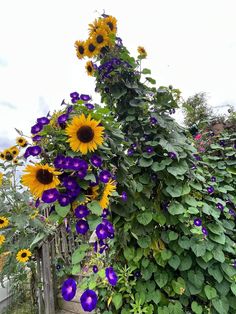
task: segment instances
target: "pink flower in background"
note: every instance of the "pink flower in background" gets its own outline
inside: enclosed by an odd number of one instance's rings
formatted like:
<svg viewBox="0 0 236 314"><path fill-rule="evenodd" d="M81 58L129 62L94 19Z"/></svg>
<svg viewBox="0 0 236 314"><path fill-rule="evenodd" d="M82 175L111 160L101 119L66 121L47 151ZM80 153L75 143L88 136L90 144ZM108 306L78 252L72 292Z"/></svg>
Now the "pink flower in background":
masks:
<svg viewBox="0 0 236 314"><path fill-rule="evenodd" d="M201 134L197 134L194 138L194 140L200 140L202 136Z"/></svg>

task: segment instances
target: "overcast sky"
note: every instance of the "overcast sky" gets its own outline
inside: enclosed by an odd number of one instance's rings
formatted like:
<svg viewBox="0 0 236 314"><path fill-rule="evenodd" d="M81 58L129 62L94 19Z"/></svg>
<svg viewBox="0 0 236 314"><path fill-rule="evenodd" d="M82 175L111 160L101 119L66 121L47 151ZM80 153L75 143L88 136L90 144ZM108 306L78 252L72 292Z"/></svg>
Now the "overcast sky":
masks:
<svg viewBox="0 0 236 314"><path fill-rule="evenodd" d="M236 0L163 0L129 1L93 0L89 1L73 0L0 0L0 149L13 144L16 136L14 126L28 134L37 117L45 115L49 110L58 109L62 99L69 100L69 92L76 91L94 95L94 79L87 76L84 69L85 61L81 61L76 58L74 47L75 39L87 39L87 27L104 9L107 14L114 15L118 20L118 34L128 48L136 56L136 48L140 45L144 46L148 53L148 58L143 65L152 69L152 75L157 81L157 85L167 85L171 84L182 91L183 97L187 97L201 91L207 92L210 104L225 112L227 108L222 106L228 104L236 105L236 20L235 16L236 8ZM179 113L177 118L181 121L181 117Z"/></svg>

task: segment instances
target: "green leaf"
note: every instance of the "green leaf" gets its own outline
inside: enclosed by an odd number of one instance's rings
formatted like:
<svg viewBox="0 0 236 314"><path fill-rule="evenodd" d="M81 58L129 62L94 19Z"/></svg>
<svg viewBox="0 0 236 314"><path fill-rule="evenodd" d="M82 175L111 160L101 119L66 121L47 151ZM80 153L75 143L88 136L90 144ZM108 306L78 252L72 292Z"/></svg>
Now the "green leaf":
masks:
<svg viewBox="0 0 236 314"><path fill-rule="evenodd" d="M213 299L212 302L213 306L218 313L221 314L228 314L229 306L227 298L222 298L220 299Z"/></svg>
<svg viewBox="0 0 236 314"><path fill-rule="evenodd" d="M176 270L179 266L181 261L180 262L180 258L176 255L173 255L169 261L168 262L168 263L172 268Z"/></svg>
<svg viewBox="0 0 236 314"><path fill-rule="evenodd" d="M173 215L176 215L183 214L185 211L184 207L179 202L175 201L173 202L172 202L168 209L168 212Z"/></svg>
<svg viewBox="0 0 236 314"><path fill-rule="evenodd" d="M138 214L137 217L138 222L143 225L148 225L152 220L152 218L153 216L151 212L145 212Z"/></svg>
<svg viewBox="0 0 236 314"><path fill-rule="evenodd" d="M154 162L152 165L152 169L154 172L158 172L159 171L164 170L167 165L171 164L172 160L170 159L165 159L160 162Z"/></svg>
<svg viewBox="0 0 236 314"><path fill-rule="evenodd" d="M57 214L61 217L63 217L63 218L67 216L67 215L70 211L70 205L66 206L61 206L58 204L55 205L55 210Z"/></svg>
<svg viewBox="0 0 236 314"><path fill-rule="evenodd" d="M99 203L100 202L93 200L95 201L91 201L93 202L87 204L87 207L90 209L91 213L96 214L94 215L100 216L102 213L102 208Z"/></svg>
<svg viewBox="0 0 236 314"><path fill-rule="evenodd" d="M96 182L96 178L94 174L92 173L90 173L86 175L84 179L88 181Z"/></svg>
<svg viewBox="0 0 236 314"><path fill-rule="evenodd" d="M204 288L204 290L208 300L209 300L213 299L217 297L217 293L215 288L211 287L210 285L206 285Z"/></svg>
<svg viewBox="0 0 236 314"><path fill-rule="evenodd" d="M203 312L202 307L203 306L199 305L196 301L193 301L191 305L191 308L194 313L198 314L202 314L202 310Z"/></svg>
<svg viewBox="0 0 236 314"><path fill-rule="evenodd" d="M40 232L40 233L37 234L33 241L30 245L31 250L36 244L37 244L46 236L45 233Z"/></svg>
<svg viewBox="0 0 236 314"><path fill-rule="evenodd" d="M145 67L142 71L142 74L151 74L151 70L146 68Z"/></svg>
<svg viewBox="0 0 236 314"><path fill-rule="evenodd" d="M181 257L181 262L179 268L180 271L185 271L190 269L192 265L192 260L190 256L188 254L187 256Z"/></svg>
<svg viewBox="0 0 236 314"><path fill-rule="evenodd" d="M222 263L225 261L225 256L222 250L218 247L212 251L215 261L216 260Z"/></svg>
<svg viewBox="0 0 236 314"><path fill-rule="evenodd" d="M231 284L231 290L236 297L236 283L235 282Z"/></svg>
<svg viewBox="0 0 236 314"><path fill-rule="evenodd" d="M198 288L201 288L203 285L204 281L204 277L201 271L199 271L199 270L195 272L192 270L191 269L188 273L188 279L191 283L193 285Z"/></svg>
<svg viewBox="0 0 236 314"><path fill-rule="evenodd" d="M208 268L208 273L219 283L221 283L223 279L223 276L221 271L220 270L219 266L215 265L212 266Z"/></svg>
<svg viewBox="0 0 236 314"><path fill-rule="evenodd" d="M121 293L117 293L113 295L112 298L112 302L114 305L117 311L120 307L121 307L123 302L122 301L122 295Z"/></svg>
<svg viewBox="0 0 236 314"><path fill-rule="evenodd" d="M127 261L129 261L133 260L133 259L135 255L135 251L134 247L126 247L123 252L125 257Z"/></svg>
<svg viewBox="0 0 236 314"><path fill-rule="evenodd" d="M182 295L184 290L185 290L185 282L183 278L179 277L178 278L176 282L176 280L172 280L171 284L173 289L176 294Z"/></svg>
<svg viewBox="0 0 236 314"><path fill-rule="evenodd" d="M168 280L168 276L167 272L159 271L154 274L154 279L157 284L160 288L162 288L167 284Z"/></svg>
<svg viewBox="0 0 236 314"><path fill-rule="evenodd" d="M198 243L193 243L191 246L191 248L194 253L197 257L204 256L204 255L206 252L206 246L204 242L200 242Z"/></svg>
<svg viewBox="0 0 236 314"><path fill-rule="evenodd" d="M178 237L178 233L177 233L173 231L169 231L167 232L169 240L169 241L173 241L177 239Z"/></svg>
<svg viewBox="0 0 236 314"><path fill-rule="evenodd" d="M236 275L236 269L232 266L228 264L224 263L223 264L222 262L221 267L226 274L230 277L232 277Z"/></svg>
<svg viewBox="0 0 236 314"><path fill-rule="evenodd" d="M153 159L151 158L147 159L142 157L139 161L139 165L142 167L148 167L152 165L153 161Z"/></svg>
<svg viewBox="0 0 236 314"><path fill-rule="evenodd" d="M81 244L79 248L74 251L72 255L72 263L73 265L77 264L81 261L82 261L86 254L86 252L89 248L89 245L87 244Z"/></svg>
<svg viewBox="0 0 236 314"><path fill-rule="evenodd" d="M165 249L161 251L161 258L165 261L166 261L170 259L172 255L172 252L169 250Z"/></svg>
<svg viewBox="0 0 236 314"><path fill-rule="evenodd" d="M71 273L73 275L78 275L80 273L81 269L81 268L80 264L76 264L78 265L73 265Z"/></svg>
<svg viewBox="0 0 236 314"><path fill-rule="evenodd" d="M188 170L189 168L187 162L184 160L182 160L178 162L176 161L175 161L170 165L172 166L167 167L167 171L172 174L172 175L176 177L176 176L185 174Z"/></svg>
<svg viewBox="0 0 236 314"><path fill-rule="evenodd" d="M138 239L138 243L141 248L148 248L151 244L151 239L148 235L144 235L146 236L143 236Z"/></svg>

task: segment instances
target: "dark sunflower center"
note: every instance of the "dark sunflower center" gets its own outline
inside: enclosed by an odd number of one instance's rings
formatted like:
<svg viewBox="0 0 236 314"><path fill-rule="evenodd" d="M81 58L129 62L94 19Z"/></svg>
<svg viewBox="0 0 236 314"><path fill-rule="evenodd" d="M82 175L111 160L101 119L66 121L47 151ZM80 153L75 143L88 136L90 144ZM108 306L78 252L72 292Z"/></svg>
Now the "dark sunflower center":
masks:
<svg viewBox="0 0 236 314"><path fill-rule="evenodd" d="M13 157L10 153L6 153L6 158L5 156L6 160L8 160L9 161L13 159Z"/></svg>
<svg viewBox="0 0 236 314"><path fill-rule="evenodd" d="M104 37L102 35L98 35L96 38L97 43L100 44L104 41Z"/></svg>
<svg viewBox="0 0 236 314"><path fill-rule="evenodd" d="M94 132L90 126L82 126L77 132L77 137L81 142L86 143L87 143L93 140L94 136Z"/></svg>
<svg viewBox="0 0 236 314"><path fill-rule="evenodd" d="M87 68L88 72L92 72L92 67L89 65Z"/></svg>
<svg viewBox="0 0 236 314"><path fill-rule="evenodd" d="M12 152L13 156L14 155L18 152L14 150Z"/></svg>
<svg viewBox="0 0 236 314"><path fill-rule="evenodd" d="M92 189L93 188L89 187L86 192L87 195L92 195L93 193Z"/></svg>
<svg viewBox="0 0 236 314"><path fill-rule="evenodd" d="M45 184L49 184L53 182L53 174L51 173L47 170L43 169L40 169L37 171L36 178L40 183Z"/></svg>
<svg viewBox="0 0 236 314"><path fill-rule="evenodd" d="M18 141L19 143L23 143L23 139L19 139Z"/></svg>
<svg viewBox="0 0 236 314"><path fill-rule="evenodd" d="M0 219L0 225L4 223L4 220L2 219Z"/></svg>
<svg viewBox="0 0 236 314"><path fill-rule="evenodd" d="M113 28L114 30L114 27L112 23L113 22L107 22L107 24L112 32Z"/></svg>
<svg viewBox="0 0 236 314"><path fill-rule="evenodd" d="M88 47L89 51L92 52L94 51L96 47L91 43L90 43Z"/></svg>
<svg viewBox="0 0 236 314"><path fill-rule="evenodd" d="M84 53L84 47L83 46L79 46L78 49L79 53L82 54Z"/></svg>
<svg viewBox="0 0 236 314"><path fill-rule="evenodd" d="M23 258L24 258L28 255L26 253L22 253L21 256Z"/></svg>

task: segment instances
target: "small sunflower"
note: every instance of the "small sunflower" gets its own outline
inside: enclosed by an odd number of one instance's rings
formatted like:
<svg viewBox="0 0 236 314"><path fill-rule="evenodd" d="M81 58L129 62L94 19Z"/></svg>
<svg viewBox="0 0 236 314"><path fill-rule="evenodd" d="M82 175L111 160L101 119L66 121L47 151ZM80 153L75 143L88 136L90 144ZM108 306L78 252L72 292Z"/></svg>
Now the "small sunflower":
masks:
<svg viewBox="0 0 236 314"><path fill-rule="evenodd" d="M85 46L85 55L90 58L91 58L97 55L99 51L98 48L98 46L95 40L93 39L95 38L90 38L86 41Z"/></svg>
<svg viewBox="0 0 236 314"><path fill-rule="evenodd" d="M87 72L87 73L89 76L93 76L93 75L95 71L94 66L92 61L87 61L85 68Z"/></svg>
<svg viewBox="0 0 236 314"><path fill-rule="evenodd" d="M77 56L79 59L83 59L86 56L85 51L85 42L83 41L76 41L75 43L76 53L77 51Z"/></svg>
<svg viewBox="0 0 236 314"><path fill-rule="evenodd" d="M101 19L95 19L93 23L89 24L89 35L90 37L93 36L94 32L98 31L96 30L102 27L103 23L103 19L99 18Z"/></svg>
<svg viewBox="0 0 236 314"><path fill-rule="evenodd" d="M32 254L28 249L23 249L19 251L18 251L16 256L16 260L21 263L24 263L28 261Z"/></svg>
<svg viewBox="0 0 236 314"><path fill-rule="evenodd" d="M3 173L0 172L0 187L2 185L3 177Z"/></svg>
<svg viewBox="0 0 236 314"><path fill-rule="evenodd" d="M29 173L23 175L22 177L22 181L23 185L28 186L32 194L39 198L41 197L43 192L46 190L54 188L58 185L60 184L60 182L57 176L61 174L61 172L56 171L54 167L50 167L48 164L44 165L38 164L34 164L36 165L28 165L24 171Z"/></svg>
<svg viewBox="0 0 236 314"><path fill-rule="evenodd" d="M14 157L9 149L5 149L3 152L4 156L5 156L5 160L7 161L11 161Z"/></svg>
<svg viewBox="0 0 236 314"><path fill-rule="evenodd" d="M11 147L9 149L11 153L14 157L14 158L18 156L19 154L19 149L15 146Z"/></svg>
<svg viewBox="0 0 236 314"><path fill-rule="evenodd" d="M13 164L17 165L19 162L19 160L18 159L14 159L13 162Z"/></svg>
<svg viewBox="0 0 236 314"><path fill-rule="evenodd" d="M144 47L140 46L137 48L137 50L139 54L139 56L143 57L144 58L148 57L147 56L147 53Z"/></svg>
<svg viewBox="0 0 236 314"><path fill-rule="evenodd" d="M108 16L103 19L103 24L104 22L107 27L108 25L109 33L111 33L116 34L117 30L117 22L116 18L111 16Z"/></svg>
<svg viewBox="0 0 236 314"><path fill-rule="evenodd" d="M103 29L100 29L100 28L96 30L96 33L95 31L92 37L91 37L94 42L95 42L98 47L99 48L103 47L107 45L108 45L109 39L107 32Z"/></svg>
<svg viewBox="0 0 236 314"><path fill-rule="evenodd" d="M90 114L87 118L83 113L82 115L74 117L71 123L66 127L66 133L69 137L68 141L72 150L76 152L80 151L82 154L86 154L90 151L93 151L97 149L98 145L102 145L103 141L103 137L104 127L99 126L100 122L92 119Z"/></svg>
<svg viewBox="0 0 236 314"><path fill-rule="evenodd" d="M105 207L106 209L109 204L109 196L113 195L112 194L116 189L115 181L113 180L109 180L109 181L105 186L102 196L101 200L99 202L100 206L104 209Z"/></svg>
<svg viewBox="0 0 236 314"><path fill-rule="evenodd" d="M9 225L9 221L8 218L7 218L3 216L1 216L0 219L0 229L5 228Z"/></svg>
<svg viewBox="0 0 236 314"><path fill-rule="evenodd" d="M16 144L20 146L21 147L26 147L28 144L27 140L23 137L19 137L17 138L16 139Z"/></svg>
<svg viewBox="0 0 236 314"><path fill-rule="evenodd" d="M5 160L5 154L2 152L0 152L0 159Z"/></svg>
<svg viewBox="0 0 236 314"><path fill-rule="evenodd" d="M0 234L0 246L2 246L2 245L5 241L6 239L4 235Z"/></svg>

